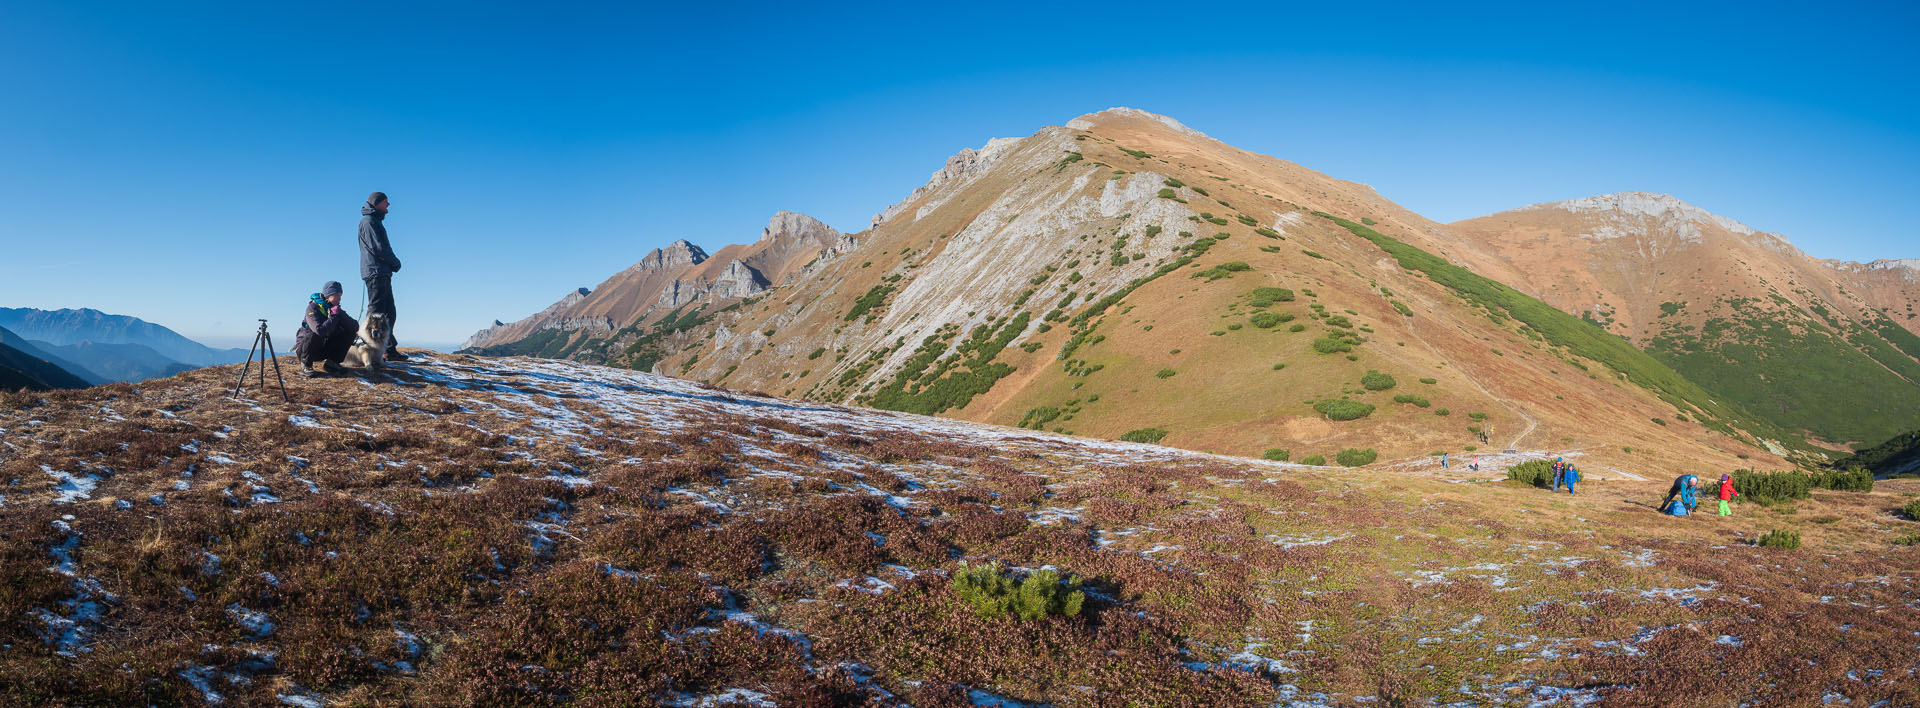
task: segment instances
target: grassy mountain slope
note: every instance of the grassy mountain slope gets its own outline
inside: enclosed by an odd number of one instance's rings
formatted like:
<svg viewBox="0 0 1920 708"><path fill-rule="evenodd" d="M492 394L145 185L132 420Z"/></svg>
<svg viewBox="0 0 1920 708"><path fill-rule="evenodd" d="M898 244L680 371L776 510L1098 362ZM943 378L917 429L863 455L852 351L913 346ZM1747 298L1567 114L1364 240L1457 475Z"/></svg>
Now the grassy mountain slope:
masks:
<svg viewBox="0 0 1920 708"><path fill-rule="evenodd" d="M1788 430L1803 431L1833 443L1876 441L1920 426L1920 338L1889 315L1891 303L1920 294L1903 294L1904 281L1890 270L1811 259L1777 235L1762 233L1663 195L1629 193L1531 206L1452 225L1529 276L1515 285L1634 341L1698 385ZM1903 310L1910 311L1916 299L1906 299Z"/></svg>
<svg viewBox="0 0 1920 708"><path fill-rule="evenodd" d="M0 476L14 479L0 521L0 679L10 702L26 704L718 705L749 700L784 705L963 706L1011 702L1056 705L1473 705L1916 704L1920 589L1920 546L1898 544L1919 525L1886 516L1920 481L1883 482L1872 493L1830 492L1770 509L1742 504L1730 519L1658 517L1651 508L1667 485L1592 472L1576 497L1412 464L1379 471L1272 463L732 392L682 380L567 362L427 355L371 379L291 379L293 404L227 398L231 367L73 392L0 397ZM1757 548L1751 539L1773 528L1800 532L1806 549ZM1038 600L1025 617L1006 608L1003 582Z"/></svg>
<svg viewBox="0 0 1920 708"><path fill-rule="evenodd" d="M1371 449L1389 458L1512 446L1588 448L1624 469L1667 471L1694 461L1771 457L1749 444L1787 436L1698 390L1617 338L1542 319L1551 308L1496 302L1438 279L1390 251L1399 243L1427 261L1487 262L1470 244L1371 191L1270 157L1240 151L1158 116L1118 108L962 154L907 200L888 209L852 248L753 298L696 300L592 341L558 334L527 339L501 351L603 362L775 393L1112 438L1154 439L1191 449L1297 458ZM1372 242L1315 211L1393 238ZM1364 385L1370 371L1393 381L1391 388ZM1474 269L1487 279L1510 272L1495 264Z"/></svg>

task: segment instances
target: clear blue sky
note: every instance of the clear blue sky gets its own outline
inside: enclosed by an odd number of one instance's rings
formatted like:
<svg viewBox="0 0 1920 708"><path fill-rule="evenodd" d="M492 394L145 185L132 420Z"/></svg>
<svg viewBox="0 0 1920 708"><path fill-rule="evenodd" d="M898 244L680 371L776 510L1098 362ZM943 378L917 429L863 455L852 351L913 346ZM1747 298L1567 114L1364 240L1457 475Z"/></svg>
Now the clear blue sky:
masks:
<svg viewBox="0 0 1920 708"><path fill-rule="evenodd" d="M1920 189L1920 15L1915 4L1537 4L1461 9L1438 3L1312 7L1083 3L1052 12L1038 4L898 3L832 10L813 4L721 8L448 3L7 3L0 17L0 306L86 307L139 316L215 344L245 343L252 317L269 317L286 338L306 294L333 278L358 291L354 229L363 195L378 188L394 196L390 233L406 267L396 280L401 342L448 346L494 319L518 319L680 237L708 247L752 240L776 209L803 211L849 232L917 186L952 152L1120 104L1171 115L1226 142L1360 182L1433 219L1451 221L1530 203L1627 190L1661 191L1790 239L1814 256L1855 260L1920 256L1913 215Z"/></svg>

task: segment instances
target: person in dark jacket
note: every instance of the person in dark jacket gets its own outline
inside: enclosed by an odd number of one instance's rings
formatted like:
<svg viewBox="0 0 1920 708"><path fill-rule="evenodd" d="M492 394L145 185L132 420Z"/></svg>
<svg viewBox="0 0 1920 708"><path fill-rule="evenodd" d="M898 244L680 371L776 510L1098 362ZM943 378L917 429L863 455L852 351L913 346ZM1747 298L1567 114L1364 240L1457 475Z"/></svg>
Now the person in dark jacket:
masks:
<svg viewBox="0 0 1920 708"><path fill-rule="evenodd" d="M397 344L391 333L396 313L390 276L401 270L401 262L393 252L383 221L390 207L389 198L382 192L376 191L371 193L361 211L363 218L360 223L358 237L361 256L361 274L367 288L367 303L368 313L385 314L389 332L386 355L387 360L405 361L407 357L397 350Z"/></svg>
<svg viewBox="0 0 1920 708"><path fill-rule="evenodd" d="M359 324L343 311L339 305L343 290L341 284L335 281L324 283L321 291L310 296L300 330L295 335L294 352L301 365L301 375L308 377L317 376L313 366L317 362L326 373L337 374L343 371L339 365L353 344Z"/></svg>

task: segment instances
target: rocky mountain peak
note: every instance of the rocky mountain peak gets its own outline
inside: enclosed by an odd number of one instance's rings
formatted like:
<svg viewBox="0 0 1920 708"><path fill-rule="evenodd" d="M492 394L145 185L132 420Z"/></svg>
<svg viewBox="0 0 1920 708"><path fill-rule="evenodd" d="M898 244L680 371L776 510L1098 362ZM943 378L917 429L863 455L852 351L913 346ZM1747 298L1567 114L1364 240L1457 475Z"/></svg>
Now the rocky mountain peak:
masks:
<svg viewBox="0 0 1920 708"><path fill-rule="evenodd" d="M661 271L676 269L701 263L708 259L708 254L698 246L684 239L679 239L662 248L652 250L630 269Z"/></svg>
<svg viewBox="0 0 1920 708"><path fill-rule="evenodd" d="M1683 201L1669 194L1630 191L1536 205L1527 208L1553 208L1568 212L1581 213L1604 212L1625 215L1648 217L1670 221L1715 225L1730 232L1746 235L1755 235L1761 232L1735 220L1713 214L1701 208ZM1779 238L1778 234L1767 234Z"/></svg>
<svg viewBox="0 0 1920 708"><path fill-rule="evenodd" d="M830 246L838 242L841 236L837 230L810 216L781 209L774 215L763 230L760 238L761 242L784 239L789 240L811 240L823 247Z"/></svg>

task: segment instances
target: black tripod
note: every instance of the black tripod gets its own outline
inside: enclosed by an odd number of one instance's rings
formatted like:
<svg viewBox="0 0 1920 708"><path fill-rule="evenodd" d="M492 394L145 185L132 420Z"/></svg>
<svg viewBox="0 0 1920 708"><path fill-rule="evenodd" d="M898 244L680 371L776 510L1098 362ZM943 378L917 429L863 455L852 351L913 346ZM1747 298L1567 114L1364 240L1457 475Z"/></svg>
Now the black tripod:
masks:
<svg viewBox="0 0 1920 708"><path fill-rule="evenodd" d="M249 350L249 356L240 374L233 391L233 396L237 397L251 368L256 351L260 357L259 379L259 388L265 389L264 374L270 360L275 372L284 401L290 403L290 397L285 389L284 382L273 347L266 319L259 319L260 325L254 341Z"/></svg>

